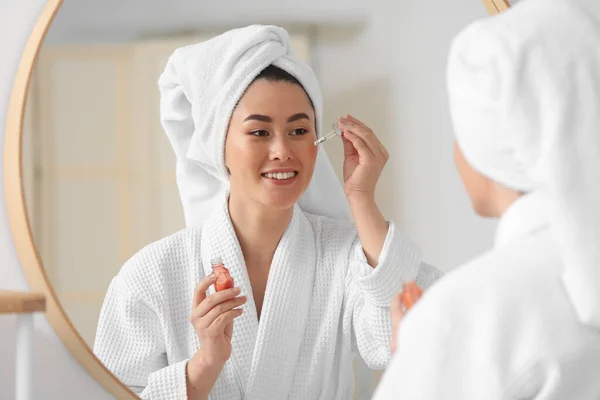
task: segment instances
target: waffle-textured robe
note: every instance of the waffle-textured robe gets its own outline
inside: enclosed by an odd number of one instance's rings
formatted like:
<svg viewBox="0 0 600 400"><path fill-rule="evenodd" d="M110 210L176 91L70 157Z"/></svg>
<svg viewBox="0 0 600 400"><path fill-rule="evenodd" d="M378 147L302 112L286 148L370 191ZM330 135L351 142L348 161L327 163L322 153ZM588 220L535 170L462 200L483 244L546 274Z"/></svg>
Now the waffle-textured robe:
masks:
<svg viewBox="0 0 600 400"><path fill-rule="evenodd" d="M128 261L111 283L100 316L94 352L116 376L144 399L186 399L186 363L196 352L201 344L189 320L195 285L211 272L210 258L221 257L236 283L248 298L243 314L235 320L232 341L233 351L210 395L210 399L351 399L354 385L353 358L358 353L372 369L383 369L390 358L391 325L389 307L392 296L401 290L403 279L416 279L425 288L441 275L437 270L421 262L420 250L391 222L377 268L368 265L353 223L304 213L297 205L290 223L279 243L272 262L259 323L242 252L225 203L200 227L188 228L146 247Z"/></svg>

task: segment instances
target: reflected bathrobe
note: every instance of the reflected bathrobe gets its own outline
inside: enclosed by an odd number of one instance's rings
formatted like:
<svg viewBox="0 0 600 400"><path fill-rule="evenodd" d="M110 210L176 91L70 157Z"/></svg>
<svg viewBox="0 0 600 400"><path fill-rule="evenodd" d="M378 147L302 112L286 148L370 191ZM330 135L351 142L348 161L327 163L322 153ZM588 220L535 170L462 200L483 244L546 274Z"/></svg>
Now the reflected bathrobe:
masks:
<svg viewBox="0 0 600 400"><path fill-rule="evenodd" d="M353 223L305 213L296 205L291 221L277 247L269 273L261 317L259 323L243 256L224 201L223 206L200 226L186 229L146 247L129 260L110 284L100 316L94 351L107 368L144 399L186 399L186 364L201 345L189 320L195 284L211 272L210 258L221 257L243 294L249 296L242 315L235 320L232 341L233 350L210 395L210 399L349 399L353 397L353 357L358 353L372 369L382 369L390 359L391 322L389 312L390 299L401 290L403 280L416 279L421 286L427 287L441 275L437 270L421 262L420 249L391 222L377 268L368 266Z"/></svg>
<svg viewBox="0 0 600 400"><path fill-rule="evenodd" d="M563 265L556 241L549 226L548 203L541 194L533 193L518 199L505 213L499 222L494 249L449 273L419 301L402 322L398 335L397 350L375 393L374 400L400 399L405 400L502 400L523 399L556 400L600 400L600 332L580 323L562 284L561 275Z"/></svg>

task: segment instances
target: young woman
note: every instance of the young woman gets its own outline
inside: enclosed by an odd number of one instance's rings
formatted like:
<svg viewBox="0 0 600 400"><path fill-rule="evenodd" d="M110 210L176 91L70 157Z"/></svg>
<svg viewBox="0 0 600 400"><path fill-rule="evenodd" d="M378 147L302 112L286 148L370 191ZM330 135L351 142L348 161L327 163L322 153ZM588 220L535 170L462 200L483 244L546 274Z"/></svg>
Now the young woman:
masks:
<svg viewBox="0 0 600 400"><path fill-rule="evenodd" d="M388 363L391 326L388 309L392 298L405 281L429 282L437 273L420 265L420 250L381 214L374 197L376 183L389 155L370 128L352 117L338 119L345 153L344 189L354 221L343 221L305 212L296 204L312 180L318 151L314 143L321 131L322 99L313 72L293 56L286 31L276 27L253 26L226 33L207 42L181 49L172 56L161 79L163 122L170 137L193 133L187 143L186 156L226 185L205 221L146 247L127 262L110 286L101 315L94 351L107 367L142 398L197 399L351 399L353 386L352 360L357 352L371 368L383 368ZM211 260L218 257L229 270L236 287L214 293Z"/></svg>
<svg viewBox="0 0 600 400"><path fill-rule="evenodd" d="M395 354L374 398L434 400L567 399L590 400L600 398L600 148L600 23L566 0L528 0L495 17L474 23L457 37L452 47L448 72L451 112L456 136L455 157L458 170L477 214L500 218L494 248L448 274L410 310L400 324ZM400 321L402 316L399 301L394 302L394 319Z"/></svg>

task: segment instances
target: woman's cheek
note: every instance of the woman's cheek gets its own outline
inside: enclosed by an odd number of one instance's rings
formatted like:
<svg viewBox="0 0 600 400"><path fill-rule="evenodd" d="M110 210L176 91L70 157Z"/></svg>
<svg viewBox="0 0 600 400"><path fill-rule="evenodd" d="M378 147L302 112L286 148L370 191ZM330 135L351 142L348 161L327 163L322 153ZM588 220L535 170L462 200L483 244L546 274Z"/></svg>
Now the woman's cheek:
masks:
<svg viewBox="0 0 600 400"><path fill-rule="evenodd" d="M308 149L309 153L313 159L315 161L318 153L318 146L315 146L313 141L308 144Z"/></svg>
<svg viewBox="0 0 600 400"><path fill-rule="evenodd" d="M303 163L305 165L303 166L305 170L309 170L310 174L311 176L314 171L315 166L318 153L318 147L311 143L309 149L307 149L308 156L307 161Z"/></svg>

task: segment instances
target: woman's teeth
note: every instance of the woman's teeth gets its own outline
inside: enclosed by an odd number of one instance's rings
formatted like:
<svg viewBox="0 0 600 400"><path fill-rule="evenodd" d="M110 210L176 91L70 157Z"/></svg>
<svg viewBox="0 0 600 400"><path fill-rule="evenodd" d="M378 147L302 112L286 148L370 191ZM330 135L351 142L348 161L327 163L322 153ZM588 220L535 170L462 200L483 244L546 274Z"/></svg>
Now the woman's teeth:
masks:
<svg viewBox="0 0 600 400"><path fill-rule="evenodd" d="M289 179L293 177L298 173L295 172L279 172L275 173L266 173L262 175L264 176L271 179L275 179L282 180Z"/></svg>

